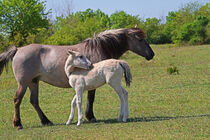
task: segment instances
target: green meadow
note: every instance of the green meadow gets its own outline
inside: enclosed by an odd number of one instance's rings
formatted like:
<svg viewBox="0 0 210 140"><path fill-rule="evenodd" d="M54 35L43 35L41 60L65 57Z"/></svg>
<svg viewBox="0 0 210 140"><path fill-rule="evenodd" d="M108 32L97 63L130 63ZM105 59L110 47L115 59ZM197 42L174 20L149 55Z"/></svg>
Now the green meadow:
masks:
<svg viewBox="0 0 210 140"><path fill-rule="evenodd" d="M128 52L121 57L129 63L133 77L133 80L130 87L126 87L129 94L129 118L127 123L119 123L117 120L120 110L120 101L113 89L106 85L97 89L94 105L94 112L97 119L97 123L89 123L85 117L84 122L80 127L76 127L77 117L77 109L73 125L65 126L70 112L70 104L74 94L73 89L64 89L54 87L40 81L40 88L39 99L41 108L46 115L54 124L53 126L42 126L36 112L30 103L29 98L30 94L28 89L23 99L21 106L21 116L23 129L19 131L13 127L12 123L14 110L13 97L16 91L17 85L11 67L10 62L8 74L4 71L0 78L0 139L4 140L9 139L29 139L33 140L62 139L152 139L150 140L158 139L162 140L177 139L210 139L210 45L176 47L175 45L167 44L169 45L152 45L155 55L154 59L150 61L146 61L145 59L130 52ZM83 93L83 116L85 111L87 92ZM179 73L168 73L167 69L175 66ZM124 78L123 80L123 85L125 88Z"/></svg>

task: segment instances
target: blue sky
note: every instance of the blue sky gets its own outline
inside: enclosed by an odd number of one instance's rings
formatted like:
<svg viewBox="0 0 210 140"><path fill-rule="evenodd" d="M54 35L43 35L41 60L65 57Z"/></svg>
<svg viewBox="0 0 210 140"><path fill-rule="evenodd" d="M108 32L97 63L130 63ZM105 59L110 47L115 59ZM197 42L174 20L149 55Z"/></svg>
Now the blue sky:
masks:
<svg viewBox="0 0 210 140"><path fill-rule="evenodd" d="M127 13L133 15L140 15L138 16L144 19L149 17L153 17L160 18L167 16L168 12L171 11L175 11L179 9L180 7L189 2L193 2L197 0L46 0L47 2L47 9L51 8L53 12L57 14L68 12L69 11L65 10L64 11L65 7L69 7L68 5L71 5L70 9L73 9L73 12L87 10L85 9L90 8L94 10L99 9L103 11L105 13L109 15L115 12L120 10L124 10ZM200 2L204 4L208 2L210 2L210 0L198 0Z"/></svg>

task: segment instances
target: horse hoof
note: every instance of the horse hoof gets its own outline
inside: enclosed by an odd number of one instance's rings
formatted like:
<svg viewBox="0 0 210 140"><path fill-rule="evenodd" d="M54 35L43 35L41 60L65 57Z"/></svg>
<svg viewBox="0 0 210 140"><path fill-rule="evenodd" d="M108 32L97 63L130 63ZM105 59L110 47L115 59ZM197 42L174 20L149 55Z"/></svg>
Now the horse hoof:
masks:
<svg viewBox="0 0 210 140"><path fill-rule="evenodd" d="M93 123L97 121L96 118L91 118L93 119L88 120Z"/></svg>
<svg viewBox="0 0 210 140"><path fill-rule="evenodd" d="M50 122L46 125L50 126L55 125L51 122Z"/></svg>
<svg viewBox="0 0 210 140"><path fill-rule="evenodd" d="M96 117L95 119L94 115L89 115L87 112L85 115L88 121L91 122L96 122Z"/></svg>
<svg viewBox="0 0 210 140"><path fill-rule="evenodd" d="M52 126L55 125L51 122L50 122L44 125L50 126Z"/></svg>
<svg viewBox="0 0 210 140"><path fill-rule="evenodd" d="M17 126L17 130L22 130L23 128L22 124L21 126Z"/></svg>
<svg viewBox="0 0 210 140"><path fill-rule="evenodd" d="M13 125L14 128L18 128L16 129L19 130L23 129L23 126L22 125L16 126Z"/></svg>
<svg viewBox="0 0 210 140"><path fill-rule="evenodd" d="M20 120L14 120L13 123L13 127L16 128L17 128L17 130L23 129L23 127Z"/></svg>
<svg viewBox="0 0 210 140"><path fill-rule="evenodd" d="M55 125L50 121L45 121L47 122L42 122L42 125L46 126L44 125L49 126Z"/></svg>
<svg viewBox="0 0 210 140"><path fill-rule="evenodd" d="M16 130L20 130L23 129L23 126L21 125L19 126L13 126L13 127L18 129Z"/></svg>

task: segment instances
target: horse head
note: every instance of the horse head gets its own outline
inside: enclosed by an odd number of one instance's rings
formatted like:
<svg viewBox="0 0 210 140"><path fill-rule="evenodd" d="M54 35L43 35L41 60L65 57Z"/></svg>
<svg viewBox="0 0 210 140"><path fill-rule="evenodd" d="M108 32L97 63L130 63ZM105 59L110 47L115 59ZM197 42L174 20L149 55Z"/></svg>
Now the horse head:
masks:
<svg viewBox="0 0 210 140"><path fill-rule="evenodd" d="M154 57L154 53L148 42L147 42L145 38L146 36L144 32L142 31L144 30L142 30L137 27L139 25L136 25L135 28L132 28L128 29L128 49L135 53L144 57L148 60L150 60Z"/></svg>

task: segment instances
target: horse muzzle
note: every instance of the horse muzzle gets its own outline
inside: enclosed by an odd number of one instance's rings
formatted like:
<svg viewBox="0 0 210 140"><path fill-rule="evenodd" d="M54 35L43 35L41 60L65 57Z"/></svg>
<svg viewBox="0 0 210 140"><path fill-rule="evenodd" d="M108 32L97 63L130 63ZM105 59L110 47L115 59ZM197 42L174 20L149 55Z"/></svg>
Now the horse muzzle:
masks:
<svg viewBox="0 0 210 140"><path fill-rule="evenodd" d="M153 51L151 53L146 56L145 57L147 61L148 59L148 61L152 59L153 59L154 55L155 55Z"/></svg>

